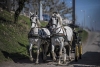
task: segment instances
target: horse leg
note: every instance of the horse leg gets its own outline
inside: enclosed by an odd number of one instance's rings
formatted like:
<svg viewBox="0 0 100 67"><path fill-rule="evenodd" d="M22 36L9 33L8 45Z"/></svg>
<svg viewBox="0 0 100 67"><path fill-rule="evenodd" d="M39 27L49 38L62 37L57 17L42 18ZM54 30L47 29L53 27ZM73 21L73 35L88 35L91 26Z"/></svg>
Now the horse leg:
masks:
<svg viewBox="0 0 100 67"><path fill-rule="evenodd" d="M73 60L70 58L72 58L71 56L72 44L73 38L72 36L71 41L67 42L69 43L69 61Z"/></svg>
<svg viewBox="0 0 100 67"><path fill-rule="evenodd" d="M53 38L51 39L52 45L51 44L52 50L51 50L53 61L57 61L56 60L54 52L55 46L54 47L54 42L55 42Z"/></svg>
<svg viewBox="0 0 100 67"><path fill-rule="evenodd" d="M56 60L54 52L54 45L52 43L52 49L51 54L52 52L53 61L57 61Z"/></svg>
<svg viewBox="0 0 100 67"><path fill-rule="evenodd" d="M47 57L47 53L49 45L47 42L46 42L44 46L44 56L43 54L44 58L43 60L46 61Z"/></svg>
<svg viewBox="0 0 100 67"><path fill-rule="evenodd" d="M64 55L63 62L65 65L66 61L66 48L64 46L63 51L64 49Z"/></svg>
<svg viewBox="0 0 100 67"><path fill-rule="evenodd" d="M44 44L41 44L42 52L42 60L44 60L44 50L45 52L44 48Z"/></svg>
<svg viewBox="0 0 100 67"><path fill-rule="evenodd" d="M59 53L59 57L58 64L61 64L61 62L62 50L64 46L64 42L61 42L60 50Z"/></svg>
<svg viewBox="0 0 100 67"><path fill-rule="evenodd" d="M33 61L32 52L32 48L33 44L30 43L29 52L30 56L30 60Z"/></svg>
<svg viewBox="0 0 100 67"><path fill-rule="evenodd" d="M37 46L38 44L37 49L37 53L36 60L36 64L40 63L39 62L39 53L40 45L40 41L38 41L38 42Z"/></svg>
<svg viewBox="0 0 100 67"><path fill-rule="evenodd" d="M71 42L69 42L69 61L71 61Z"/></svg>
<svg viewBox="0 0 100 67"><path fill-rule="evenodd" d="M47 57L48 45L46 42L45 45L44 43L42 48L43 54L42 53L43 56L43 61L45 62Z"/></svg>

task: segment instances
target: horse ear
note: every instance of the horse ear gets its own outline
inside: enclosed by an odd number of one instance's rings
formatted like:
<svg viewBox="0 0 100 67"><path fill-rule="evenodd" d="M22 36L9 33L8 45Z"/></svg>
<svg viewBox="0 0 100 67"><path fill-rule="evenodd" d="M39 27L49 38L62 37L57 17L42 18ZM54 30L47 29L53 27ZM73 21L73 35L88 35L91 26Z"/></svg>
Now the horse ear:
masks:
<svg viewBox="0 0 100 67"><path fill-rule="evenodd" d="M32 15L31 11L30 13L30 17Z"/></svg>
<svg viewBox="0 0 100 67"><path fill-rule="evenodd" d="M34 14L35 13L30 12L30 16Z"/></svg>

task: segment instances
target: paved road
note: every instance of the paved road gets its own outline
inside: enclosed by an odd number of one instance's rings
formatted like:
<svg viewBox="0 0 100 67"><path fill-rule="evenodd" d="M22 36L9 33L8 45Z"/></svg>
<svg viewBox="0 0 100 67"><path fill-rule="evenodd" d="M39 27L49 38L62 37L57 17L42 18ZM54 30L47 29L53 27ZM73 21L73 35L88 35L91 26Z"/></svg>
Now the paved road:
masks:
<svg viewBox="0 0 100 67"><path fill-rule="evenodd" d="M76 63L73 59L70 63L68 60L66 64L63 64L57 67L63 67L61 66L66 67L100 67L100 33L94 32L89 32L89 35L86 43L83 44L83 52L82 59L81 59L77 62ZM21 59L23 60L18 60L6 62L0 63L0 67L46 67L44 66L49 67L56 67L57 65L57 63L53 62L52 61L48 59L48 62L46 63L42 63L41 61L41 63L37 65L29 61L29 59Z"/></svg>

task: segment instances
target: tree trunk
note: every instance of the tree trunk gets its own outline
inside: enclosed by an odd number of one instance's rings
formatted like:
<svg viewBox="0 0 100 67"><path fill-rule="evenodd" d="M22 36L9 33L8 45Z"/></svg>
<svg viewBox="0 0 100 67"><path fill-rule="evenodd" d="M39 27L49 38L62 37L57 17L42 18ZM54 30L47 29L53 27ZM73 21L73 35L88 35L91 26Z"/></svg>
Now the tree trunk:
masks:
<svg viewBox="0 0 100 67"><path fill-rule="evenodd" d="M11 0L7 0L7 9L10 13L11 9Z"/></svg>
<svg viewBox="0 0 100 67"><path fill-rule="evenodd" d="M24 3L28 0L19 0L18 3L19 6L15 12L14 19L15 19L14 22L15 24L18 20L18 18L20 13L25 5Z"/></svg>

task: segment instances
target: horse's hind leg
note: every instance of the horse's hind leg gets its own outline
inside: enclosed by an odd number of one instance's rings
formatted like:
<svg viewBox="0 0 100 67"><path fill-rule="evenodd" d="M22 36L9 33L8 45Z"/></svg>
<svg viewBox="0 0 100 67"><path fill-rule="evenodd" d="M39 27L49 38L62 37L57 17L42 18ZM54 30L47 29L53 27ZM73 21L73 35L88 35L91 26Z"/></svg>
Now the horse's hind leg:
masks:
<svg viewBox="0 0 100 67"><path fill-rule="evenodd" d="M43 57L44 63L46 61L47 57L47 53L49 45L47 42L46 42L44 46L44 50L43 48L44 52Z"/></svg>
<svg viewBox="0 0 100 67"><path fill-rule="evenodd" d="M51 54L52 52L53 61L57 61L56 60L54 52L54 45L52 45L52 49Z"/></svg>
<svg viewBox="0 0 100 67"><path fill-rule="evenodd" d="M71 61L71 42L69 42L69 55L68 53L69 57L69 61Z"/></svg>
<svg viewBox="0 0 100 67"><path fill-rule="evenodd" d="M32 52L32 48L33 44L30 43L29 52L30 56L30 60L33 61Z"/></svg>
<svg viewBox="0 0 100 67"><path fill-rule="evenodd" d="M63 51L64 49L64 55L63 62L65 65L66 61L66 48L64 46Z"/></svg>

